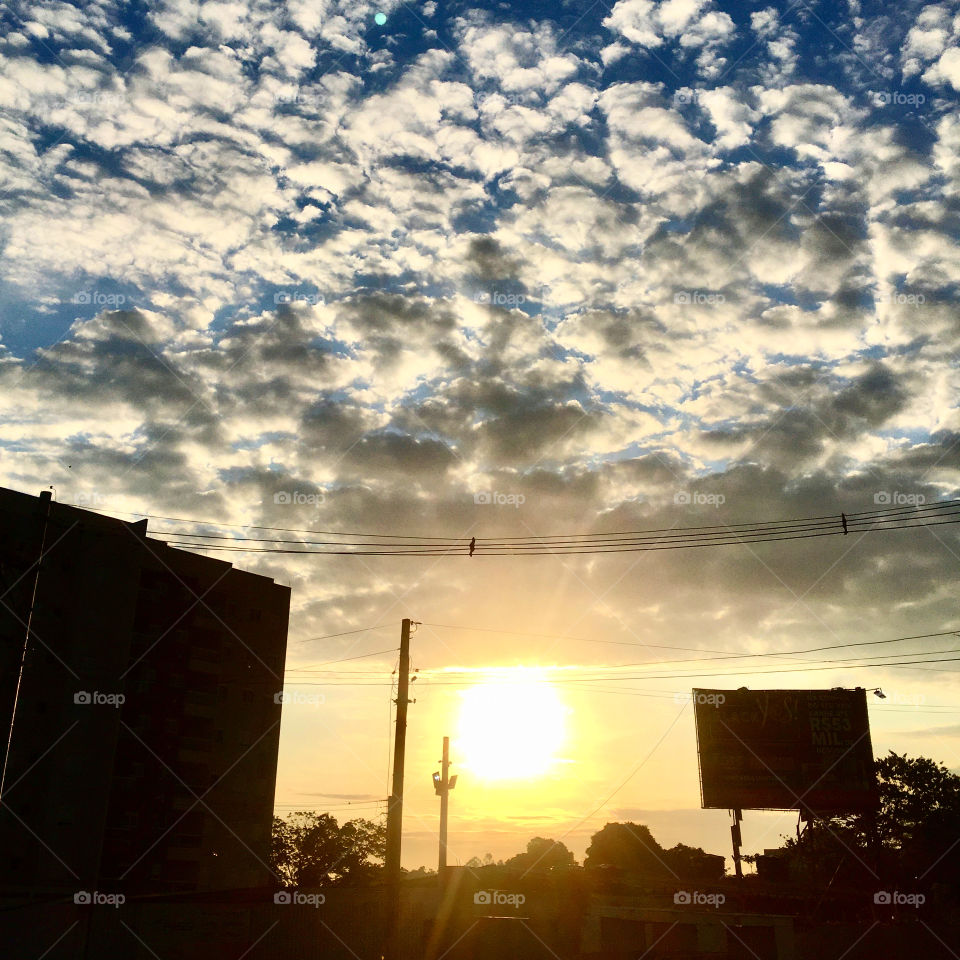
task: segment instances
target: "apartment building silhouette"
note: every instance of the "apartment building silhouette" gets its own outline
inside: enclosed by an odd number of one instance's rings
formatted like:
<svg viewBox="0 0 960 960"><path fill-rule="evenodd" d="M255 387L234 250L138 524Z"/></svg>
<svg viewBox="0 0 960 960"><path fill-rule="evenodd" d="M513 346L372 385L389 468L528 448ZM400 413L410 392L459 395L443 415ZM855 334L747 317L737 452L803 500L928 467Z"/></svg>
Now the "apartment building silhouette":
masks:
<svg viewBox="0 0 960 960"><path fill-rule="evenodd" d="M96 891L168 894L253 888L270 884L269 853L279 734L290 590L269 578L237 570L229 563L171 547L147 535L147 521L128 522L54 502L46 492L37 497L0 487L0 726L5 764L0 802L0 893L37 896L65 891Z"/></svg>

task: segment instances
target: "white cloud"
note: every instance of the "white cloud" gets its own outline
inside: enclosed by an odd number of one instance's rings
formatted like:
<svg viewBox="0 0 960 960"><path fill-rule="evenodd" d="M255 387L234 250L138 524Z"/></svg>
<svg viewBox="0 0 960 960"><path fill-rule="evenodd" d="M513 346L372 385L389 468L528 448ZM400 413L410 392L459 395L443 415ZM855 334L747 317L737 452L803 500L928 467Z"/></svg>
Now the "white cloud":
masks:
<svg viewBox="0 0 960 960"><path fill-rule="evenodd" d="M742 92L726 87L704 91L699 94L699 101L705 106L718 133L716 144L723 149L729 149L745 144L752 138L754 126L759 116L758 112L744 102Z"/></svg>
<svg viewBox="0 0 960 960"><path fill-rule="evenodd" d="M632 43L653 49L661 47L668 41L675 41L683 48L699 51L697 61L701 74L708 77L718 76L725 62L718 52L719 48L733 37L736 31L735 24L728 14L717 10L712 0L618 0L603 25ZM606 49L605 63L620 57L620 51L615 47Z"/></svg>
<svg viewBox="0 0 960 960"><path fill-rule="evenodd" d="M935 85L949 79L950 64L949 57L945 69L941 68L939 61L949 52L950 48L955 48L960 34L960 25L947 4L926 4L919 10L915 24L907 34L900 54L903 76L908 79L923 72L925 82Z"/></svg>
<svg viewBox="0 0 960 960"><path fill-rule="evenodd" d="M508 25L493 25L481 20L476 22L462 21L460 25L461 45L473 75L479 83L494 82L506 93L518 93L533 92L550 95L579 70L580 61L574 54L558 52L553 30L544 25L532 31L517 29Z"/></svg>
<svg viewBox="0 0 960 960"><path fill-rule="evenodd" d="M949 83L955 91L960 91L960 50L955 46L951 46L942 53L934 64L924 72L923 77L924 81L933 85L944 83Z"/></svg>

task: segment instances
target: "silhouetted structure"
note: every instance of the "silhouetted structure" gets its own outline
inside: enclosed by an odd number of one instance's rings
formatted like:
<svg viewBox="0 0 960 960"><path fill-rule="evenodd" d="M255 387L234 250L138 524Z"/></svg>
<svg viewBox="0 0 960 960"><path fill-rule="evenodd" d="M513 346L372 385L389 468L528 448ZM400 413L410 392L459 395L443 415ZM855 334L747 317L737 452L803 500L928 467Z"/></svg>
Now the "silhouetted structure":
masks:
<svg viewBox="0 0 960 960"><path fill-rule="evenodd" d="M147 536L147 520L131 523L0 488L0 711L5 749L28 619L33 616L12 732L0 818L0 884L7 895L37 895L67 891L189 892L260 886L270 883L269 851L290 591L270 579L234 569L229 563L175 549ZM46 540L38 577L35 563Z"/></svg>

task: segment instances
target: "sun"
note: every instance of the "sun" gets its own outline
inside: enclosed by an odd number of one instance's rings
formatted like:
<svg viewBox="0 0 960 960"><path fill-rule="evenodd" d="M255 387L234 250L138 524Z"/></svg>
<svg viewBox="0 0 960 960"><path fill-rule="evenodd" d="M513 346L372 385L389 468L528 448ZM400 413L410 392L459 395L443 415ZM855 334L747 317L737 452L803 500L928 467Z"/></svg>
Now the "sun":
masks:
<svg viewBox="0 0 960 960"><path fill-rule="evenodd" d="M545 680L542 671L534 668L511 668L491 673L489 680L463 691L455 746L462 767L483 780L531 779L545 774L558 761L557 752L564 742L566 710L552 684Z"/></svg>

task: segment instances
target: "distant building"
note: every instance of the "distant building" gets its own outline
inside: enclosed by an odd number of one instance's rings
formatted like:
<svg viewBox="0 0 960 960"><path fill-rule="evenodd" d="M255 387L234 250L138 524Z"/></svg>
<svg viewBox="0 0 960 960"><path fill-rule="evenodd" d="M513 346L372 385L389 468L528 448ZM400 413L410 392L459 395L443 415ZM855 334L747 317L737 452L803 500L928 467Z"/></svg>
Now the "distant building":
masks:
<svg viewBox="0 0 960 960"><path fill-rule="evenodd" d="M272 881L268 865L277 758L290 591L271 579L234 569L229 563L170 547L147 536L147 520L130 523L0 487L0 738L7 758L0 818L0 892L7 894L71 891L191 892L255 887ZM31 635L20 681L20 663L32 607ZM45 542L39 577L35 564ZM7 737L16 704L8 755Z"/></svg>

